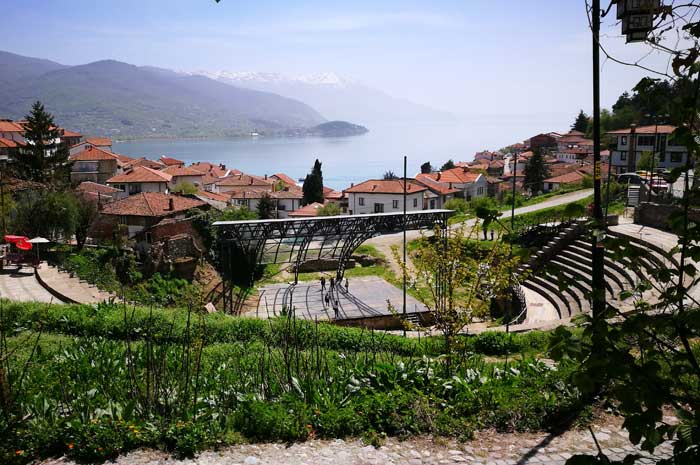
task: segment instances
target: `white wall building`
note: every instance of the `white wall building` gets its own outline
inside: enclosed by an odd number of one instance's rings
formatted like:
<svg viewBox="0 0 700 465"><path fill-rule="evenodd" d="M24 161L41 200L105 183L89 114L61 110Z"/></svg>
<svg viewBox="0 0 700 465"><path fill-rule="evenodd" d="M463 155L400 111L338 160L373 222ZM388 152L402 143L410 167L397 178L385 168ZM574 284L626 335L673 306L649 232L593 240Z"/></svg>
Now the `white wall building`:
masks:
<svg viewBox="0 0 700 465"><path fill-rule="evenodd" d="M403 180L369 180L344 190L348 200L348 214L395 213L403 212L403 189ZM425 194L428 189L412 179L407 181L406 210L411 211L423 210Z"/></svg>

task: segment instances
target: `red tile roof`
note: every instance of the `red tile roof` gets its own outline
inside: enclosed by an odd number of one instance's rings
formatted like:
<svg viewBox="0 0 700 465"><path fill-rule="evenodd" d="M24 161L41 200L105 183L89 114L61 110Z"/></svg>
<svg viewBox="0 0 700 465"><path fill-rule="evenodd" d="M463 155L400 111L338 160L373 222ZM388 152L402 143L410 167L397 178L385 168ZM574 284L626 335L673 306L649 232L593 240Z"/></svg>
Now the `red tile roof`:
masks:
<svg viewBox="0 0 700 465"><path fill-rule="evenodd" d="M161 163L157 161L146 159L145 157L141 157L130 162L130 166L144 166L152 169L159 170L163 169L165 166Z"/></svg>
<svg viewBox="0 0 700 465"><path fill-rule="evenodd" d="M272 191L268 189L262 188L256 188L256 185L251 188L246 188L244 187L224 193L233 199L259 199L266 195L272 196Z"/></svg>
<svg viewBox="0 0 700 465"><path fill-rule="evenodd" d="M10 121L0 121L0 132L24 132L24 128L22 124L18 122Z"/></svg>
<svg viewBox="0 0 700 465"><path fill-rule="evenodd" d="M129 183L166 183L172 181L172 176L166 173L143 166L134 166L133 168L121 174L119 174L105 181L109 184L113 184L118 183L122 184Z"/></svg>
<svg viewBox="0 0 700 465"><path fill-rule="evenodd" d="M274 183L272 180L260 178L261 177L240 173L242 174L232 174L223 178L219 179L215 184L222 186L270 186Z"/></svg>
<svg viewBox="0 0 700 465"><path fill-rule="evenodd" d="M174 177L185 176L203 176L202 172L192 168L178 165L170 165L163 169L162 168L162 172L166 173Z"/></svg>
<svg viewBox="0 0 700 465"><path fill-rule="evenodd" d="M431 177L427 174L421 173L416 176L416 182L417 182L427 187L431 191L441 195L445 195L458 192L460 191L458 189L450 188L449 184L447 183L437 181Z"/></svg>
<svg viewBox="0 0 700 465"><path fill-rule="evenodd" d="M369 180L344 190L347 193L365 193L388 194L402 194L404 190L403 180ZM428 189L414 180L408 179L406 187L407 193L413 194L413 193L426 191Z"/></svg>
<svg viewBox="0 0 700 465"><path fill-rule="evenodd" d="M277 173L271 176L271 177L275 178L281 181L287 185L290 186L297 186L297 185L296 181L289 176L283 173Z"/></svg>
<svg viewBox="0 0 700 465"><path fill-rule="evenodd" d="M83 192L98 193L107 195L111 195L116 193L123 192L119 189L114 188L106 185L93 182L89 181L84 181L77 186L76 190Z"/></svg>
<svg viewBox="0 0 700 465"><path fill-rule="evenodd" d="M343 192L339 192L334 190L334 189L324 186L323 189L323 194L325 199L328 199L339 200L343 198Z"/></svg>
<svg viewBox="0 0 700 465"><path fill-rule="evenodd" d="M72 131L65 129L63 129L63 137L82 137L82 134Z"/></svg>
<svg viewBox="0 0 700 465"><path fill-rule="evenodd" d="M69 160L74 161L92 161L111 160L115 160L121 162L119 155L104 150L95 146L88 145L85 149L81 151L69 156Z"/></svg>
<svg viewBox="0 0 700 465"><path fill-rule="evenodd" d="M212 163L206 162L197 162L190 165L190 168L194 169L206 174L211 173L215 177L224 177L232 170L228 170L225 165L221 164L217 165Z"/></svg>
<svg viewBox="0 0 700 465"><path fill-rule="evenodd" d="M168 166L177 165L182 165L186 164L184 162L177 159L165 156L160 156L160 161L164 164Z"/></svg>
<svg viewBox="0 0 700 465"><path fill-rule="evenodd" d="M165 217L170 215L206 205L203 201L181 196L153 192L133 195L125 199L113 202L109 204L105 205L101 213L107 215L133 216L152 217Z"/></svg>
<svg viewBox="0 0 700 465"><path fill-rule="evenodd" d="M0 137L0 147L13 148L20 146L24 146L25 144L20 143L10 139Z"/></svg>
<svg viewBox="0 0 700 465"><path fill-rule="evenodd" d="M299 189L285 189L287 190L274 191L269 194L272 198L281 199L303 199L303 192Z"/></svg>
<svg viewBox="0 0 700 465"><path fill-rule="evenodd" d="M648 126L642 126L636 127L635 132L638 134L669 134L676 130L676 126L668 125L650 125ZM607 134L631 134L631 128L622 129L610 131L608 131Z"/></svg>
<svg viewBox="0 0 700 465"><path fill-rule="evenodd" d="M202 190L198 190L196 194L195 195L199 197L204 197L213 200L217 201L226 202L230 199L230 196L226 194L220 194Z"/></svg>
<svg viewBox="0 0 700 465"><path fill-rule="evenodd" d="M422 176L430 178L443 183L464 184L475 182L483 174L471 172L469 169L472 167L457 167L452 169L436 173L430 173L422 174Z"/></svg>
<svg viewBox="0 0 700 465"><path fill-rule="evenodd" d="M97 146L108 146L112 147L113 143L111 139L106 137L87 137L84 143L88 143Z"/></svg>
<svg viewBox="0 0 700 465"><path fill-rule="evenodd" d="M548 183L567 184L580 182L583 178L583 174L577 171L572 172L553 177L545 180L544 182Z"/></svg>
<svg viewBox="0 0 700 465"><path fill-rule="evenodd" d="M318 215L318 210L324 206L323 204L316 202L312 203L293 211L288 214L289 217L314 217Z"/></svg>

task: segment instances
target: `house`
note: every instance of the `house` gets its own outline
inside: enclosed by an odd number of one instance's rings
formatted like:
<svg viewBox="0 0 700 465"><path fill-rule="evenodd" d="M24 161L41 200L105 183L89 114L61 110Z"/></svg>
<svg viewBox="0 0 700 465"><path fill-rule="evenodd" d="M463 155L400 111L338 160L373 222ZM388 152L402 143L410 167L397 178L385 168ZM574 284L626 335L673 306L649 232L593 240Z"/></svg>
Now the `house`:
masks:
<svg viewBox="0 0 700 465"><path fill-rule="evenodd" d="M77 143L69 146L69 155L72 155L81 152L89 147L96 147L108 152L112 152L112 141L110 138L102 137L89 137L84 140Z"/></svg>
<svg viewBox="0 0 700 465"><path fill-rule="evenodd" d="M160 171L171 176L171 180L169 184L169 188L172 189L178 184L183 183L189 183L199 188L203 186L203 182L204 174L201 172L193 168L179 165L169 165Z"/></svg>
<svg viewBox="0 0 700 465"><path fill-rule="evenodd" d="M128 196L145 192L156 192L166 194L169 192L169 186L172 180L172 176L162 171L156 170L143 166L134 166L128 168L122 173L115 176L107 180L106 183L111 186L127 192Z"/></svg>
<svg viewBox="0 0 700 465"><path fill-rule="evenodd" d="M324 206L323 204L316 202L307 205L289 213L288 217L293 218L315 217L319 215L318 214L319 209L323 208Z"/></svg>
<svg viewBox="0 0 700 465"><path fill-rule="evenodd" d="M369 180L344 190L348 200L348 211L349 215L358 214L402 212L404 208L404 187L403 180ZM423 198L427 188L412 179L406 181L406 211L422 210L424 206Z"/></svg>
<svg viewBox="0 0 700 465"><path fill-rule="evenodd" d="M583 180L584 174L579 171L572 171L572 172L549 178L544 181L543 188L544 192L550 192L558 190L562 187L566 185L576 184L580 184Z"/></svg>
<svg viewBox="0 0 700 465"><path fill-rule="evenodd" d="M610 148L611 152L610 157L614 174L636 171L642 156L645 152L656 153L654 168L669 170L684 165L688 156L687 147L675 141L671 135L677 127L669 125L649 125L609 131L608 135L612 137L613 141Z"/></svg>
<svg viewBox="0 0 700 465"><path fill-rule="evenodd" d="M83 137L82 134L72 131L63 128L61 138L63 142L68 147L70 147L80 143Z"/></svg>
<svg viewBox="0 0 700 465"><path fill-rule="evenodd" d="M20 151L25 145L25 143L17 141L4 137L0 137L0 159L14 159L18 156Z"/></svg>
<svg viewBox="0 0 700 465"><path fill-rule="evenodd" d="M274 182L268 179L242 173L237 174L231 174L223 178L217 179L213 186L212 191L219 193L224 193L236 190L245 190L247 189L272 191Z"/></svg>
<svg viewBox="0 0 700 465"><path fill-rule="evenodd" d="M228 205L230 198L228 195L215 193L199 189L193 196L204 202L219 210L224 210Z"/></svg>
<svg viewBox="0 0 700 465"><path fill-rule="evenodd" d="M424 186L428 189L424 197L424 209L443 209L446 202L454 198L455 194L459 193L459 189L451 187L446 183L437 181L428 175L420 173L416 177L416 182Z"/></svg>
<svg viewBox="0 0 700 465"><path fill-rule="evenodd" d="M122 172L125 168L132 160L128 157L104 150L95 146L81 144L84 149L69 155L69 160L73 163L71 167L70 178L72 182L77 183L85 181L91 181L97 183L104 183L109 179Z"/></svg>
<svg viewBox="0 0 700 465"><path fill-rule="evenodd" d="M130 162L130 166L144 166L153 169L158 170L162 170L166 166L158 161L146 159L145 157L141 157Z"/></svg>
<svg viewBox="0 0 700 465"><path fill-rule="evenodd" d="M470 200L473 198L487 196L487 189L486 176L480 172L472 172L469 167L454 167L456 168L435 173L422 173L418 176L420 179L429 178L442 183L447 184L450 189L457 189L458 191L454 196Z"/></svg>
<svg viewBox="0 0 700 465"><path fill-rule="evenodd" d="M328 187L324 186L323 191L324 199L325 203L333 203L337 205L343 213L347 213L348 207L348 201L347 197L344 192L340 191L340 192Z"/></svg>
<svg viewBox="0 0 700 465"><path fill-rule="evenodd" d="M161 156L159 160L163 165L168 166L184 166L185 162L182 161L174 158L165 156Z"/></svg>
<svg viewBox="0 0 700 465"><path fill-rule="evenodd" d="M593 152L593 141L584 137L584 133L578 131L572 130L558 139L557 140L557 149L555 155L558 160L570 163L584 160L587 156Z"/></svg>
<svg viewBox="0 0 700 465"><path fill-rule="evenodd" d="M8 155L10 160L19 155L29 144L25 137L26 128L25 130L26 121L16 121L5 119L0 121L0 149L3 155ZM68 143L79 141L82 135L62 128L53 127L58 130L58 136L54 139L50 141L45 141L47 146L45 153L46 156L52 156L56 151L58 147L68 147Z"/></svg>
<svg viewBox="0 0 700 465"><path fill-rule="evenodd" d="M196 199L157 192L143 192L128 197L122 200L114 201L103 206L99 213L96 228L100 231L95 231L96 235L103 237L110 238L120 224L125 226L129 238L145 229L153 226L166 218L180 219L185 218L186 213L190 210L207 206L203 201Z"/></svg>
<svg viewBox="0 0 700 465"><path fill-rule="evenodd" d="M556 150L557 146L557 142L561 135L554 133L548 133L546 134L539 134L530 138L528 141L528 146L530 150L535 149L539 149L543 151L551 151Z"/></svg>
<svg viewBox="0 0 700 465"><path fill-rule="evenodd" d="M252 211L256 211L260 200L267 195L273 201L277 218L286 218L289 213L301 207L303 195L300 189L291 189L287 188L277 191L272 191L265 187L245 187L227 192L231 205L239 207L245 207Z"/></svg>
<svg viewBox="0 0 700 465"><path fill-rule="evenodd" d="M86 197L95 201L99 204L107 203L112 201L124 199L128 196L124 191L102 184L90 181L83 181L76 187L75 191Z"/></svg>
<svg viewBox="0 0 700 465"><path fill-rule="evenodd" d="M277 173L270 176L273 181L280 182L288 187L293 188L301 188L294 179L287 175L283 173Z"/></svg>

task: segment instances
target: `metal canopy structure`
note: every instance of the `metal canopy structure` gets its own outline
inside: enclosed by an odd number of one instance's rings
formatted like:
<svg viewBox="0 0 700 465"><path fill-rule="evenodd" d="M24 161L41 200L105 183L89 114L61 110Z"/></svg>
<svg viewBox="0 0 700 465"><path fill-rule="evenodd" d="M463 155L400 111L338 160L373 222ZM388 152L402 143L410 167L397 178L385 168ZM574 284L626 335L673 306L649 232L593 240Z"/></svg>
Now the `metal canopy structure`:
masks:
<svg viewBox="0 0 700 465"><path fill-rule="evenodd" d="M221 262L225 280L241 286L251 286L263 265L289 263L293 264L297 283L300 264L315 260L337 260L336 279L342 279L349 259L354 251L365 241L375 236L403 232L405 219L405 230L417 230L438 227L446 229L448 219L454 212L450 210L422 210L405 213L390 213L283 219L236 221L222 221L213 223L219 230L219 242Z"/></svg>

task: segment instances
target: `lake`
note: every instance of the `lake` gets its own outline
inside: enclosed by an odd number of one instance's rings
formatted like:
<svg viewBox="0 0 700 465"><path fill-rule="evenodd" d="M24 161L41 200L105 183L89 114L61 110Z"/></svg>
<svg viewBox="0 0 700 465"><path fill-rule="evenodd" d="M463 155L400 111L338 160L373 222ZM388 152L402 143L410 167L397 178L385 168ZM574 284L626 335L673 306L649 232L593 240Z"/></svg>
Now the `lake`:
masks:
<svg viewBox="0 0 700 465"><path fill-rule="evenodd" d="M188 162L207 161L224 164L247 173L262 175L283 172L295 179L303 178L311 169L317 157L323 164L324 184L338 190L371 178L380 178L388 169L401 176L403 168L403 155L408 156L408 175L412 176L419 172L421 164L427 161L438 167L447 160L471 161L475 152L486 149L495 150L540 132L555 130L538 128L537 122L515 118L505 124L502 118L492 118L478 121L441 124L424 124L372 126L369 133L359 136L335 138L307 137L303 138L263 137L197 139L163 139L116 142L113 147L116 152L135 157L157 158L166 155Z"/></svg>

